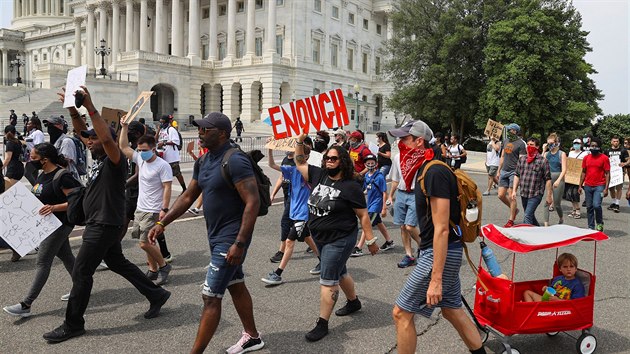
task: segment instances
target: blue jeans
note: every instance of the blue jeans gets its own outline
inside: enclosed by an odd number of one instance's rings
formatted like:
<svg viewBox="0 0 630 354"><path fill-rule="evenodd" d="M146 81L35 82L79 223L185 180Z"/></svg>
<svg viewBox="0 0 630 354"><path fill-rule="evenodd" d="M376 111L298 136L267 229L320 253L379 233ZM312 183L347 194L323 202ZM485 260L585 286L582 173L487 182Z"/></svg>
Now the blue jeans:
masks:
<svg viewBox="0 0 630 354"><path fill-rule="evenodd" d="M228 263L226 257L229 250L233 243L229 242L222 242L211 244L211 259L206 276L206 279L201 293L209 297L223 298L226 289L233 284L244 282L244 275L242 265L245 260L247 253L247 248L239 265L232 265Z"/></svg>
<svg viewBox="0 0 630 354"><path fill-rule="evenodd" d="M535 212L542 200L543 195L534 196L529 198L521 197L522 203L524 210L524 217L523 224L529 224L537 226L540 226L535 216Z"/></svg>
<svg viewBox="0 0 630 354"><path fill-rule="evenodd" d="M391 169L391 165L382 165L384 166L380 166L380 171L387 180L387 178L389 173Z"/></svg>
<svg viewBox="0 0 630 354"><path fill-rule="evenodd" d="M347 273L346 263L357 241L358 229L354 229L347 236L325 244L316 242L321 261L320 285L331 286L338 285L341 278L343 278Z"/></svg>
<svg viewBox="0 0 630 354"><path fill-rule="evenodd" d="M586 206L587 210L588 226L591 229L595 229L596 224L603 224L602 203L602 194L605 188L605 185L595 186L588 186L584 185L583 188L585 195Z"/></svg>

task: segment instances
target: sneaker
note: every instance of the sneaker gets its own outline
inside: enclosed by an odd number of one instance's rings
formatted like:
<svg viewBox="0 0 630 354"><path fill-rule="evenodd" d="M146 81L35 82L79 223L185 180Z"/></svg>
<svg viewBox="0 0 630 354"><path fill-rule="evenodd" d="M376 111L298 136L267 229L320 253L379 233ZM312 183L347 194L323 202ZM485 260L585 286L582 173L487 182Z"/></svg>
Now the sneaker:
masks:
<svg viewBox="0 0 630 354"><path fill-rule="evenodd" d="M306 333L305 337L308 341L313 342L318 341L325 337L328 333L328 321L322 318L318 318L315 328L310 331L311 332Z"/></svg>
<svg viewBox="0 0 630 354"><path fill-rule="evenodd" d="M174 257L169 253L166 257L163 257L165 262L167 263L171 263L173 261Z"/></svg>
<svg viewBox="0 0 630 354"><path fill-rule="evenodd" d="M158 271L154 272L150 270L146 270L148 271L145 273L148 279L153 281L157 280L158 276Z"/></svg>
<svg viewBox="0 0 630 354"><path fill-rule="evenodd" d="M166 263L166 265L158 270L156 279L155 280L155 284L158 285L162 285L166 283L168 278L168 276L172 268L171 264Z"/></svg>
<svg viewBox="0 0 630 354"><path fill-rule="evenodd" d="M43 334L43 338L50 342L59 343L67 340L71 338L83 335L86 331L83 329L73 330L69 328L63 323L62 325L50 332Z"/></svg>
<svg viewBox="0 0 630 354"><path fill-rule="evenodd" d="M565 223L564 222L563 218L559 218L558 224L560 225Z"/></svg>
<svg viewBox="0 0 630 354"><path fill-rule="evenodd" d="M239 354L262 349L264 347L265 343L262 341L260 332L258 333L258 337L256 338L251 337L247 332L243 331L242 336L237 343L232 346L226 350L226 353L231 354Z"/></svg>
<svg viewBox="0 0 630 354"><path fill-rule="evenodd" d="M613 211L616 213L619 213L620 212L620 208L619 204L615 204L614 207Z"/></svg>
<svg viewBox="0 0 630 354"><path fill-rule="evenodd" d="M512 220L508 220L506 224L502 227L506 228L510 228L514 226L514 221Z"/></svg>
<svg viewBox="0 0 630 354"><path fill-rule="evenodd" d="M581 213L580 211L576 211L576 212L573 217L575 218L573 219L580 219L581 217Z"/></svg>
<svg viewBox="0 0 630 354"><path fill-rule="evenodd" d="M404 268L415 265L416 261L416 259L407 255L406 254L403 258L397 265L400 268Z"/></svg>
<svg viewBox="0 0 630 354"><path fill-rule="evenodd" d="M151 302L149 310L145 312L144 317L145 319L149 319L157 317L159 315L161 308L167 301L170 297L172 293L166 290L163 290L163 293L161 297L157 300Z"/></svg>
<svg viewBox="0 0 630 354"><path fill-rule="evenodd" d="M97 270L108 270L109 268L107 264L106 265L105 261L101 261L98 267L97 266Z"/></svg>
<svg viewBox="0 0 630 354"><path fill-rule="evenodd" d="M321 272L321 263L318 263L316 267L310 270L309 273L312 275L319 275Z"/></svg>
<svg viewBox="0 0 630 354"><path fill-rule="evenodd" d="M574 218L575 218L575 214L576 212L577 211L573 210L568 214L569 217Z"/></svg>
<svg viewBox="0 0 630 354"><path fill-rule="evenodd" d="M360 310L362 306L360 301L358 297L354 300L350 301L346 301L346 302L345 306L337 310L335 313L336 316L346 316L351 314Z"/></svg>
<svg viewBox="0 0 630 354"><path fill-rule="evenodd" d="M265 283L269 285L278 285L282 284L282 277L278 275L274 272L273 271L266 275L268 276L260 279Z"/></svg>
<svg viewBox="0 0 630 354"><path fill-rule="evenodd" d="M602 232L604 231L604 225L602 224L597 224L596 226L596 230Z"/></svg>
<svg viewBox="0 0 630 354"><path fill-rule="evenodd" d="M610 204L607 208L607 210L611 210L611 211L615 209L615 204L613 203L614 204Z"/></svg>
<svg viewBox="0 0 630 354"><path fill-rule="evenodd" d="M63 295L62 295L60 299L62 300L60 301L69 301L70 293L68 293Z"/></svg>
<svg viewBox="0 0 630 354"><path fill-rule="evenodd" d="M187 211L192 214L195 215L199 215L199 209L195 208L189 208Z"/></svg>
<svg viewBox="0 0 630 354"><path fill-rule="evenodd" d="M24 304L23 303L19 303L14 305L5 307L3 309L5 312L13 316L16 316L24 318L30 317L31 315L30 307L28 307Z"/></svg>
<svg viewBox="0 0 630 354"><path fill-rule="evenodd" d="M313 253L313 251L309 246L305 251L306 254Z"/></svg>
<svg viewBox="0 0 630 354"><path fill-rule="evenodd" d="M12 251L11 263L12 262L16 262L20 260L21 258L20 254L15 251Z"/></svg>
<svg viewBox="0 0 630 354"><path fill-rule="evenodd" d="M380 247L380 251L384 251L392 249L394 246L394 241L392 240L388 241L387 241Z"/></svg>
<svg viewBox="0 0 630 354"><path fill-rule="evenodd" d="M283 252L279 251L278 250L275 255L270 258L270 262L275 263L279 263L281 261L284 254Z"/></svg>
<svg viewBox="0 0 630 354"><path fill-rule="evenodd" d="M356 246L350 256L351 257L359 257L363 256L363 251L359 248L357 247Z"/></svg>
<svg viewBox="0 0 630 354"><path fill-rule="evenodd" d="M490 195L490 191L486 191L481 194L484 196L489 196Z"/></svg>

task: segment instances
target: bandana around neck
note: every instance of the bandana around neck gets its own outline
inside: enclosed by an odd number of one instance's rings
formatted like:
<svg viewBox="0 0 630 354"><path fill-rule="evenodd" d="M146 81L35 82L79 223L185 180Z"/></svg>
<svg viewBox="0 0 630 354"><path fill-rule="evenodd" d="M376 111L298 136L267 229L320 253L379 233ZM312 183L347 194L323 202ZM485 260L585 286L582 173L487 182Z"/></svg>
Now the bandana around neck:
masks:
<svg viewBox="0 0 630 354"><path fill-rule="evenodd" d="M405 180L406 191L410 193L413 179L417 171L424 162L432 160L434 156L434 151L431 149L426 149L410 148L402 142L399 142L400 162L401 172L404 182Z"/></svg>

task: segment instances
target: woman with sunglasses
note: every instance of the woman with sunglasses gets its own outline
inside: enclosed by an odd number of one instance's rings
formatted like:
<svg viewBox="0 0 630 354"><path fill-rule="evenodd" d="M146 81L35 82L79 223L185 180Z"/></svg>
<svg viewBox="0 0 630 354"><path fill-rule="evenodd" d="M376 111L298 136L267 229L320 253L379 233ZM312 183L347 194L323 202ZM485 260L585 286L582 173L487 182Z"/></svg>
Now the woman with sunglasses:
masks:
<svg viewBox="0 0 630 354"><path fill-rule="evenodd" d="M379 250L372 232L371 224L368 216L365 197L362 190L362 186L353 179L354 171L353 163L347 151L341 146L332 146L324 152L321 168L307 164L303 145L307 136L304 132L298 137L295 152L295 160L297 168L304 178L313 187L308 201L309 213L308 227L320 253L321 262L320 285L320 313L315 328L305 335L307 341L318 341L328 334L328 322L339 295L340 287L347 299L346 305L335 312L336 316L346 316L359 310L362 306L355 292L354 281L347 272L346 263L357 241L358 229L357 217L359 218L367 239L366 243L372 256Z"/></svg>

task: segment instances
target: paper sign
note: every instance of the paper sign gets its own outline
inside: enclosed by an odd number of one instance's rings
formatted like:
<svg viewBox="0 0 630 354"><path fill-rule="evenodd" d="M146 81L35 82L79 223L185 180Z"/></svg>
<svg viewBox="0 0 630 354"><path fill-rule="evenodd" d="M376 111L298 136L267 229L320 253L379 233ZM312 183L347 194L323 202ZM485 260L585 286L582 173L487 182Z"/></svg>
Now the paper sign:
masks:
<svg viewBox="0 0 630 354"><path fill-rule="evenodd" d="M373 142L369 142L368 147L372 154L376 156L378 156L378 154L379 148L377 144Z"/></svg>
<svg viewBox="0 0 630 354"><path fill-rule="evenodd" d="M271 122L274 139L282 139L292 137L296 137L304 131L307 133L341 127L349 124L349 117L342 90L338 89L330 91L270 108L268 110Z"/></svg>
<svg viewBox="0 0 630 354"><path fill-rule="evenodd" d="M119 109L115 109L106 107L102 107L101 116L107 123L110 126L117 132L119 131L120 127L120 123L121 117L128 113Z"/></svg>
<svg viewBox="0 0 630 354"><path fill-rule="evenodd" d="M490 119L489 118L485 129L484 132L485 135L491 138L493 137L498 140L502 139L501 138L504 126L499 122Z"/></svg>
<svg viewBox="0 0 630 354"><path fill-rule="evenodd" d="M75 107L75 98L74 94L76 91L81 89L81 86L85 86L86 81L87 69L87 64L68 71L66 80L64 102L63 107L66 108L71 107Z"/></svg>
<svg viewBox="0 0 630 354"><path fill-rule="evenodd" d="M270 139L265 146L265 148L275 150L288 151L292 152L296 150L295 149L297 142L297 138L288 138L276 140L272 138L270 138Z"/></svg>
<svg viewBox="0 0 630 354"><path fill-rule="evenodd" d="M617 186L618 185L623 184L624 178L624 173L623 168L619 166L620 162L620 156L617 155L610 157L610 178L609 187Z"/></svg>
<svg viewBox="0 0 630 354"><path fill-rule="evenodd" d="M143 91L138 97L137 99L131 107L127 116L124 123L129 123L133 121L146 103L150 101L150 97L153 95L154 91Z"/></svg>
<svg viewBox="0 0 630 354"><path fill-rule="evenodd" d="M565 183L567 183L575 185L579 185L581 175L582 171L582 159L572 158L567 158L567 171L565 175Z"/></svg>
<svg viewBox="0 0 630 354"><path fill-rule="evenodd" d="M307 162L310 166L311 165L319 167L321 166L323 157L323 154L313 150L312 149L309 155L309 158Z"/></svg>
<svg viewBox="0 0 630 354"><path fill-rule="evenodd" d="M24 256L36 247L62 225L58 218L51 214L44 216L40 215L39 211L43 205L20 181L0 195L0 222L2 225L0 232L0 237L20 255Z"/></svg>

